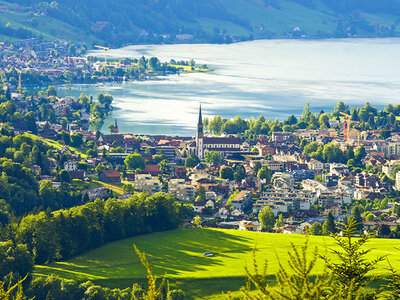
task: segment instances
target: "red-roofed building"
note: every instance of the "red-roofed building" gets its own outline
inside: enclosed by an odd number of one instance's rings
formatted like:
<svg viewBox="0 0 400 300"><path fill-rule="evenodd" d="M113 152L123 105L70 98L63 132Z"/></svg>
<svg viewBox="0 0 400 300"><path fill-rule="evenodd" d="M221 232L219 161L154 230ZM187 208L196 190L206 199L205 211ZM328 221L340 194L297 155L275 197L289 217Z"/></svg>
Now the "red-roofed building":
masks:
<svg viewBox="0 0 400 300"><path fill-rule="evenodd" d="M162 174L162 172L159 167L158 165L147 164L145 167L145 170L144 168L143 173L152 175L153 176L159 176L157 175Z"/></svg>
<svg viewBox="0 0 400 300"><path fill-rule="evenodd" d="M187 171L186 167L175 167L174 170L175 175L179 178L185 178L187 173Z"/></svg>
<svg viewBox="0 0 400 300"><path fill-rule="evenodd" d="M275 153L275 149L273 147L266 145L262 145L264 146L259 147L259 155L263 156L270 155L274 155Z"/></svg>
<svg viewBox="0 0 400 300"><path fill-rule="evenodd" d="M110 183L121 183L120 173L118 171L114 170L103 170L99 175L99 180L103 182Z"/></svg>

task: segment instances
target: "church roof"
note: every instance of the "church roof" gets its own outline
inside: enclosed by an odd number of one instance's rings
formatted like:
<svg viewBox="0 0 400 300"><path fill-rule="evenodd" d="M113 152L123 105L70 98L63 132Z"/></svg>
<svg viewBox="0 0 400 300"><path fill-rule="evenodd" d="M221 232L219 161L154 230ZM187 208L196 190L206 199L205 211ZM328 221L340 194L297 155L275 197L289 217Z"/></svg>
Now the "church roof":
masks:
<svg viewBox="0 0 400 300"><path fill-rule="evenodd" d="M238 138L234 137L204 137L204 139L203 143L206 144L242 144L242 140Z"/></svg>

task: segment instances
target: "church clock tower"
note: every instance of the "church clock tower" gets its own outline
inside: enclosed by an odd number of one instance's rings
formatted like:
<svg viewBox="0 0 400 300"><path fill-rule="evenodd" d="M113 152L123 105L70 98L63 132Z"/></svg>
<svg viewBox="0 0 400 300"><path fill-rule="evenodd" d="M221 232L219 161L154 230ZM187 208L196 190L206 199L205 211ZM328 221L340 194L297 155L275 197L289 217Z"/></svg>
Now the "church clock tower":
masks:
<svg viewBox="0 0 400 300"><path fill-rule="evenodd" d="M196 153L199 158L200 159L204 159L204 138L203 127L202 116L201 105L200 103L199 115L197 127L196 138Z"/></svg>

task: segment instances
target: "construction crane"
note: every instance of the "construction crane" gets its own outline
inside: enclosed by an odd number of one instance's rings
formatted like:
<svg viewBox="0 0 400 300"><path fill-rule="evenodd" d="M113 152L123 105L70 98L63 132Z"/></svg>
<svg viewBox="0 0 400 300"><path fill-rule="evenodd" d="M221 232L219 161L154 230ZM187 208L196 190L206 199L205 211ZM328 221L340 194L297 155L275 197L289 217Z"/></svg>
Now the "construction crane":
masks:
<svg viewBox="0 0 400 300"><path fill-rule="evenodd" d="M346 119L344 123L344 138L345 138L347 142L349 142L350 134L350 129L351 123L360 123L357 121L352 121L350 115L342 112L339 113L343 115L347 118ZM347 125L346 127L346 123L347 121Z"/></svg>
<svg viewBox="0 0 400 300"><path fill-rule="evenodd" d="M375 130L363 131L361 132L360 130L354 129L357 133L358 137L358 142L357 144L359 148L360 144L360 136L362 132L371 132L375 134L383 131L384 132L388 131L392 131L391 129L387 129Z"/></svg>
<svg viewBox="0 0 400 300"><path fill-rule="evenodd" d="M18 87L19 93L22 93L22 81L21 79L22 75L22 71L16 68L15 69L19 74L19 85Z"/></svg>
<svg viewBox="0 0 400 300"><path fill-rule="evenodd" d="M107 65L107 51L111 49L110 48L101 46L95 45L96 48L103 49L105 52L105 65Z"/></svg>

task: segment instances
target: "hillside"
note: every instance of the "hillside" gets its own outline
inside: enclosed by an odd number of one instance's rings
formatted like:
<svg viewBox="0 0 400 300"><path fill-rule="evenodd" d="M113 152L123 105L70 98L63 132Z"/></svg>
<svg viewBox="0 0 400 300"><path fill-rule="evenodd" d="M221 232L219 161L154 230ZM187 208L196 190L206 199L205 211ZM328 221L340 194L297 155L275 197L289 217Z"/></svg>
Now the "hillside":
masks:
<svg viewBox="0 0 400 300"><path fill-rule="evenodd" d="M144 282L146 274L133 249L133 243L148 255L154 273L160 276L167 274L172 286L184 290L189 297L194 299L208 297L215 299L215 294L221 294L221 291L237 290L245 284L244 267L246 262L251 264L252 250L256 247L256 253L259 263L268 258L268 274L272 278L278 268L277 254L285 266L287 259L287 252L292 241L296 245L304 245L305 235L290 235L250 232L231 230L197 229L180 229L140 236L110 243L65 262L59 262L48 265L36 266L34 276L55 274L63 278L81 281L91 280L98 285L123 288L131 286L133 282ZM395 268L400 269L400 252L395 249L400 247L400 240L378 239L372 239L367 245L374 250L368 255L370 259L379 255L387 255ZM330 237L321 237L311 236L310 241L310 249L318 245L321 254L325 253L326 249L336 247ZM386 273L386 262L383 262L375 273ZM209 251L217 254L213 257L203 257L203 253ZM321 270L322 264L318 263L317 270Z"/></svg>
<svg viewBox="0 0 400 300"><path fill-rule="evenodd" d="M228 42L259 38L316 38L339 37L377 37L400 36L399 16L400 18L400 0L369 0L365 1L355 0L187 0L134 0L130 1L116 0L59 0L55 1L21 0L6 1L0 0L0 40L10 40L31 37L42 37L46 39L65 39L89 44L100 43L116 46L135 43L186 42Z"/></svg>

